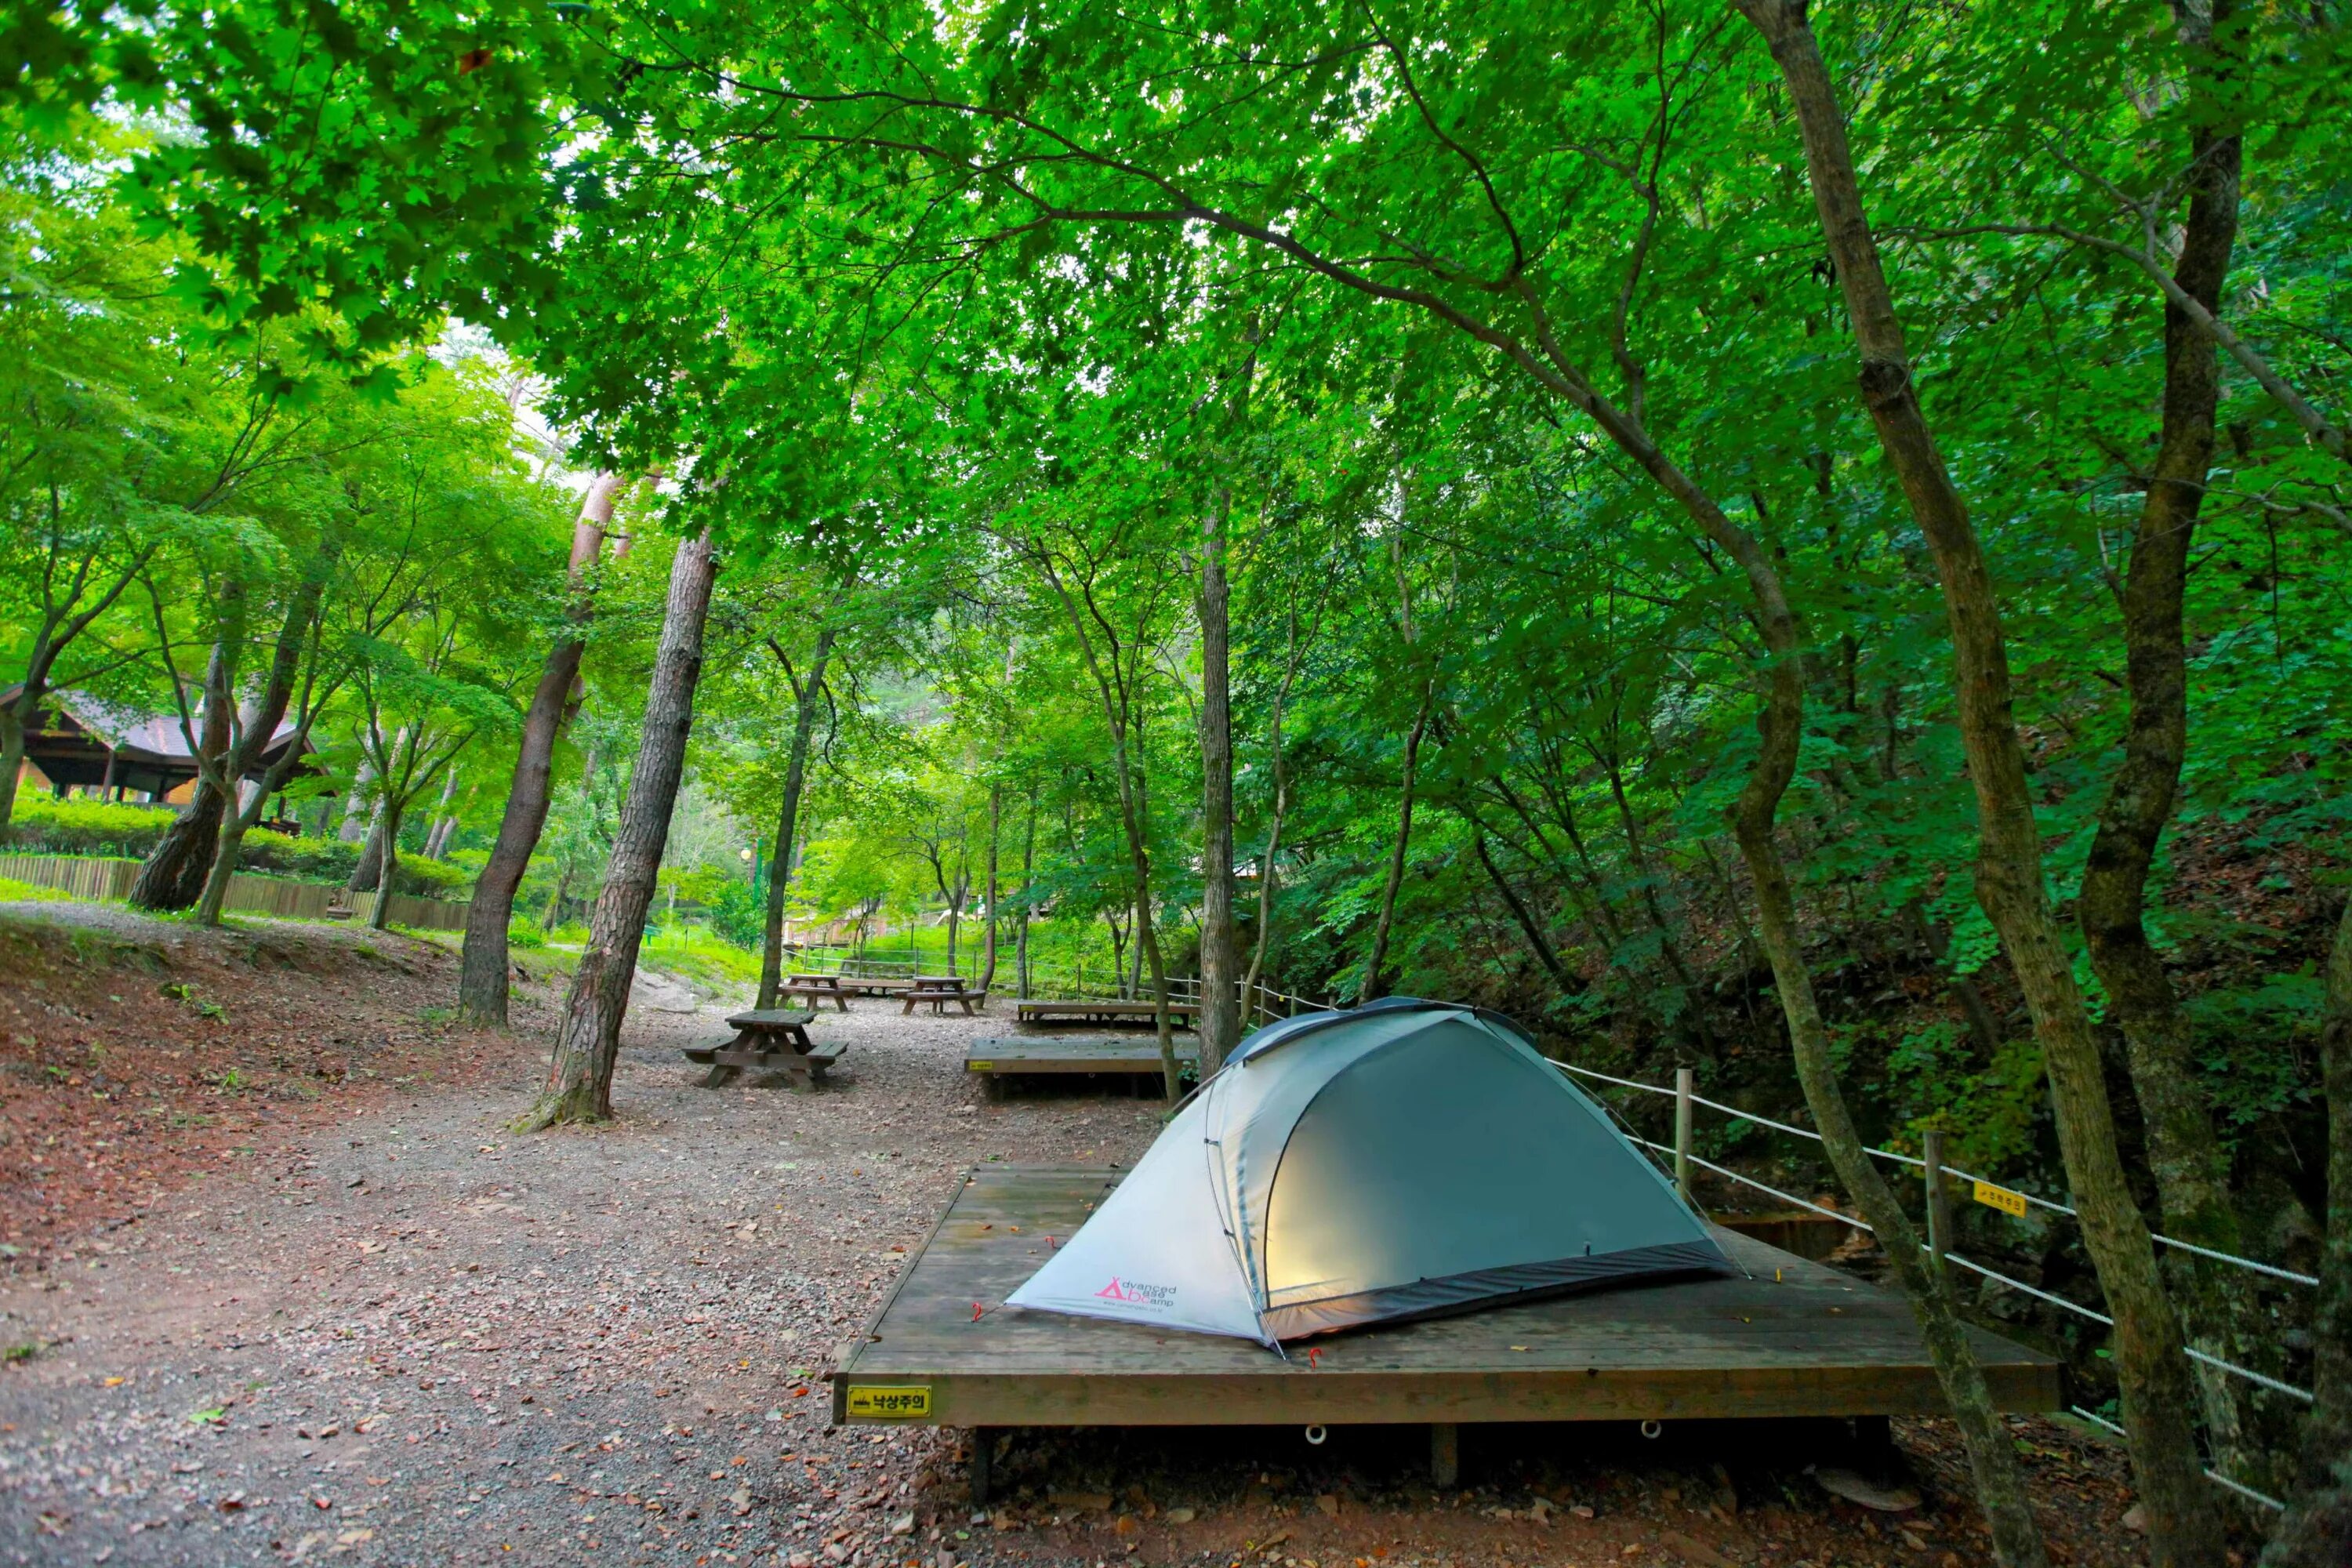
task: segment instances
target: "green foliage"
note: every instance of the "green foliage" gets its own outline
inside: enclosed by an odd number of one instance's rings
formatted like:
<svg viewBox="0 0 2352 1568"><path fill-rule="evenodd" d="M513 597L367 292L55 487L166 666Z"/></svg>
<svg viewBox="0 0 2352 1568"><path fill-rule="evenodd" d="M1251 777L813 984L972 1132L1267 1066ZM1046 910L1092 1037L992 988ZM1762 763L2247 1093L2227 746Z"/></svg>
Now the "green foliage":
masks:
<svg viewBox="0 0 2352 1568"><path fill-rule="evenodd" d="M177 807L96 802L86 799L20 798L6 833L8 846L22 852L74 855L143 856L178 815Z"/></svg>

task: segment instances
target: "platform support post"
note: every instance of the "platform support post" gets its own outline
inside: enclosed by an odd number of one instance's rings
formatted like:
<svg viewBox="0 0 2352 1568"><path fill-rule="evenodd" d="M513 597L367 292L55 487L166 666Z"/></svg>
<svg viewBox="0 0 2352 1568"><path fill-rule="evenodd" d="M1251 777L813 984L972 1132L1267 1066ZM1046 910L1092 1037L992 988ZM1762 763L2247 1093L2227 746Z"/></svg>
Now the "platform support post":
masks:
<svg viewBox="0 0 2352 1568"><path fill-rule="evenodd" d="M1944 1131L1931 1129L1924 1133L1924 1173L1929 1248L1932 1267L1938 1275L1945 1273L1945 1256L1952 1239L1953 1218L1945 1177Z"/></svg>
<svg viewBox="0 0 2352 1568"><path fill-rule="evenodd" d="M1694 1071L1688 1068L1677 1068L1675 1075L1675 1100L1674 1142L1674 1166L1676 1190L1685 1204L1694 1203L1690 1165L1693 1122Z"/></svg>
<svg viewBox="0 0 2352 1568"><path fill-rule="evenodd" d="M992 1489L993 1451L996 1436L994 1428L973 1428L971 1433L971 1453L970 1464L970 1483L973 1506L983 1509L988 1504Z"/></svg>
<svg viewBox="0 0 2352 1568"><path fill-rule="evenodd" d="M1430 1425L1431 1478L1433 1485L1439 1489L1451 1489L1458 1485L1460 1473L1458 1426L1454 1423L1442 1422Z"/></svg>
<svg viewBox="0 0 2352 1568"><path fill-rule="evenodd" d="M1902 1459L1893 1437L1890 1418L1884 1415L1854 1416L1852 1420L1854 1467L1868 1479L1881 1483L1892 1480L1901 1474Z"/></svg>

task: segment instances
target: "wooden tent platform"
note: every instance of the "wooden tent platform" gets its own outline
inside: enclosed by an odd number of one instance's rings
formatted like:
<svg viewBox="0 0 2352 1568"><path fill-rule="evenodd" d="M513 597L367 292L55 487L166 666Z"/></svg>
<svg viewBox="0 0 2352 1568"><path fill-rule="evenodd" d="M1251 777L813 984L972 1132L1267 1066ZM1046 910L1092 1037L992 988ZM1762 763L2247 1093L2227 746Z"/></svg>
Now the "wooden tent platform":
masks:
<svg viewBox="0 0 2352 1568"><path fill-rule="evenodd" d="M1429 1423L1440 1473L1450 1467L1455 1423L1849 1416L1937 1413L1944 1404L1907 1307L1894 1294L1726 1230L1717 1238L1753 1276L1628 1288L1314 1340L1290 1348L1287 1361L1250 1342L1008 1308L1002 1302L1047 1256L1050 1239L1070 1236L1122 1173L1108 1169L989 1166L971 1172L861 1337L842 1349L831 1375L835 1422L916 1422L964 1427ZM1998 1405L2013 1412L2061 1407L2059 1362L1979 1330L1970 1331Z"/></svg>
<svg viewBox="0 0 2352 1568"><path fill-rule="evenodd" d="M1049 1035L1019 1035L976 1039L967 1049L963 1064L967 1073L982 1077L992 1089L1003 1078L1031 1075L1130 1075L1158 1079L1162 1070L1156 1039L1150 1037L1077 1037ZM1174 1044L1179 1062L1189 1064L1198 1061L1197 1044L1181 1039Z"/></svg>
<svg viewBox="0 0 2352 1568"><path fill-rule="evenodd" d="M1068 1000L1020 999L1016 1004L1016 1021L1025 1024L1052 1025L1126 1025L1156 1028L1158 1005L1150 1000L1099 999ZM1171 1001L1166 1005L1174 1029L1191 1030L1200 1007L1197 1002Z"/></svg>

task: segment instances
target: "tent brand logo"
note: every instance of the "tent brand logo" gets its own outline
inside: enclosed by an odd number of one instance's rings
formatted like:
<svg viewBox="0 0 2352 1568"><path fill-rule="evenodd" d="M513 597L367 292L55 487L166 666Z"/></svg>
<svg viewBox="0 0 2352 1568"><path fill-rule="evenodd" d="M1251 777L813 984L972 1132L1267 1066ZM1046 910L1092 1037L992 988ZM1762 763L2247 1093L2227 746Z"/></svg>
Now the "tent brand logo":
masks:
<svg viewBox="0 0 2352 1568"><path fill-rule="evenodd" d="M1095 1293L1097 1299L1155 1309L1165 1309L1172 1305L1178 1292L1176 1287L1123 1280L1115 1276L1105 1288Z"/></svg>

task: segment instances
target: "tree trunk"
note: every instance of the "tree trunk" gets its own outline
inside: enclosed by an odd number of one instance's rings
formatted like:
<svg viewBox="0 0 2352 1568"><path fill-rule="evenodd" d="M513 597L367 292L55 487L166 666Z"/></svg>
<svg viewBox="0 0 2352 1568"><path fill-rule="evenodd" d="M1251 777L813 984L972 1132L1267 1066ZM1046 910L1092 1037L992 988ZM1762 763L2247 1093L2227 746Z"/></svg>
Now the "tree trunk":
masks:
<svg viewBox="0 0 2352 1568"><path fill-rule="evenodd" d="M2189 736L2183 597L2190 547L2208 479L2221 379L2216 346L2179 308L2168 304L2164 318L2165 379L2159 449L2145 498L2121 595L2129 710L2122 759L2106 795L2084 869L2077 908L2089 955L2125 1038L2167 1234L2217 1251L2242 1252L2241 1226L2229 1190L2229 1164L2198 1082L2191 1030L2143 922L2147 874L2173 812ZM2240 138L2201 128L2192 136L2197 175L2174 280L2209 310L2216 310L2231 261L2239 206ZM2261 1330L2247 1276L2175 1252L2164 1263L2196 1346L2231 1362ZM2240 1384L2216 1368L2196 1367L2212 1450L2224 1473L2247 1476ZM2192 6L2176 13L2194 58L2209 55L2211 38L2186 36L2227 25L2227 4L2192 20ZM2213 96L2210 68L2189 73L2191 103Z"/></svg>
<svg viewBox="0 0 2352 1568"><path fill-rule="evenodd" d="M346 883L346 890L354 893L381 890L385 856L383 829L386 816L386 800L380 795L372 805L365 839L361 854Z"/></svg>
<svg viewBox="0 0 2352 1568"><path fill-rule="evenodd" d="M703 655L703 634L716 570L712 543L708 531L677 546L637 756L603 888L595 904L589 937L567 998L544 1090L538 1103L517 1124L518 1131L536 1131L556 1123L602 1121L611 1116L611 1082L631 984L680 781Z"/></svg>
<svg viewBox="0 0 2352 1568"><path fill-rule="evenodd" d="M147 857L128 897L132 907L159 912L186 910L199 900L209 871L226 801L206 778L199 776L190 803ZM196 739L199 752L215 768L229 750L233 735L235 650L225 637L215 644L206 668L204 719Z"/></svg>
<svg viewBox="0 0 2352 1568"><path fill-rule="evenodd" d="M1131 796L1123 785L1123 795L1132 799L1129 828L1136 880L1134 935L1139 963L1148 962L1153 990L1155 1030L1163 1075L1164 1097L1172 1104L1181 1095L1181 1070L1175 1054L1168 982L1152 912L1152 882L1147 835L1149 819L1148 784L1139 758L1131 758L1124 742L1120 744L1119 766L1123 781L1133 771ZM1136 724L1137 752L1141 750L1141 725Z"/></svg>
<svg viewBox="0 0 2352 1568"><path fill-rule="evenodd" d="M1139 998L1142 994L1142 977L1146 964L1139 936L1141 926L1136 904L1130 903L1129 931L1136 939L1129 947L1129 968L1120 983L1122 997Z"/></svg>
<svg viewBox="0 0 2352 1568"><path fill-rule="evenodd" d="M999 837L1003 792L1001 786L992 786L990 795L989 834L985 868L986 921L984 942L984 964L977 984L979 990L985 991L992 987L997 965L999 880Z"/></svg>
<svg viewBox="0 0 2352 1568"><path fill-rule="evenodd" d="M1222 483L1203 512L1197 610L1202 632L1202 699L1199 715L1199 741L1203 779L1202 837L1203 885L1200 944L1199 1070L1203 1079L1218 1070L1239 1040L1243 1025L1237 985L1233 876L1234 845L1234 774L1230 702L1227 540L1231 489Z"/></svg>
<svg viewBox="0 0 2352 1568"><path fill-rule="evenodd" d="M795 721L773 843L764 915L761 970L756 1005L760 1010L774 1007L782 986L784 915L800 805L804 788L807 761L823 690L823 683L836 632L829 626L819 631L810 669L796 693Z"/></svg>
<svg viewBox="0 0 2352 1568"><path fill-rule="evenodd" d="M2326 1214L2319 1268L2320 1283L2313 1327L2315 1405L2306 1421L2297 1492L2263 1561L2267 1568L2336 1568L2352 1560L2352 899L2347 899L2328 959L2321 1041L2321 1068L2327 1115Z"/></svg>
<svg viewBox="0 0 2352 1568"><path fill-rule="evenodd" d="M2193 1434L2194 1389L2179 1323L2163 1289L2147 1225L2133 1201L2116 1144L2099 1052L2044 890L2039 826L2011 710L2011 681L1995 595L1979 541L1940 456L1917 398L1904 339L1868 225L1834 88L1802 9L1787 0L1736 0L1769 45L1799 118L1815 202L1861 355L1861 391L1883 449L1936 560L1953 638L1959 723L1979 810L1978 896L2009 954L2032 1014L2052 1087L2061 1146L2084 1239L2116 1321L2116 1366L2154 1568L2206 1568L2221 1561L2221 1512L2213 1507Z"/></svg>
<svg viewBox="0 0 2352 1568"><path fill-rule="evenodd" d="M304 647L314 646L312 636L329 580L338 565L344 546L341 534L331 530L322 537L318 552L296 593L290 597L266 683L222 771L226 779L238 780L267 753L292 700ZM243 837L266 809L268 801L299 765L323 695L315 668L304 694L304 711L279 760L264 771L249 804L223 811L208 871L197 901L197 922L209 927L219 924L227 892L240 860Z"/></svg>
<svg viewBox="0 0 2352 1568"><path fill-rule="evenodd" d="M1024 836L1022 868L1022 906L1015 941L1015 963L1018 994L1024 998L1032 995L1029 949L1031 913L1030 897L1033 889L1036 816L1036 792L1033 789L1029 792L1027 821Z"/></svg>
<svg viewBox="0 0 2352 1568"><path fill-rule="evenodd" d="M404 814L404 802L388 795L383 804L380 825L373 841L379 857L374 901L367 922L372 929L382 930L387 925L390 902L394 891L398 864L397 837Z"/></svg>
<svg viewBox="0 0 2352 1568"><path fill-rule="evenodd" d="M1774 836L1776 810L1795 771L1801 734L1803 688L1795 625L1775 585L1760 606L1774 662L1759 728L1759 758L1732 812L1735 837L1755 887L1761 942L1770 963L1801 1087L1833 1169L1869 1222L1910 1305L1964 1444L1980 1506L1988 1516L1996 1559L2007 1568L2035 1568L2047 1559L2010 1432L1997 1410L1946 1279L1927 1266L1917 1233L1874 1161L1845 1105L1804 953L1794 899Z"/></svg>
<svg viewBox="0 0 2352 1568"><path fill-rule="evenodd" d="M1537 919L1507 880L1491 857L1485 833L1474 820L1472 824L1475 852L1491 882L1505 901L1533 953L1566 997L1580 994L1583 986L1572 976Z"/></svg>
<svg viewBox="0 0 2352 1568"><path fill-rule="evenodd" d="M22 714L37 710L38 703L29 690L16 702L0 706L0 843L5 843L5 829L13 818L13 809L25 761L27 720Z"/></svg>
<svg viewBox="0 0 2352 1568"><path fill-rule="evenodd" d="M1928 919L1921 901L1916 899L1904 906L1903 916L1937 973L1961 1008L1971 1037L1981 1057L1989 1063L1997 1058L2005 1036L1972 976L1953 971L1948 963L1948 935Z"/></svg>
<svg viewBox="0 0 2352 1568"><path fill-rule="evenodd" d="M1621 768L1612 736L1611 750L1601 756L1628 847L1641 903L1659 938L1661 953L1685 998L1684 1026L1707 1061L1721 1059L1706 1018L1705 998L1698 980L1684 957L1656 893L1659 879L1653 868L1623 785Z"/></svg>
<svg viewBox="0 0 2352 1568"><path fill-rule="evenodd" d="M1410 842L1414 801L1417 756L1431 711L1434 688L1433 677L1424 687L1420 706L1407 737L1402 764L1398 826L1388 865L1371 943L1360 984L1356 1005L1361 1005L1383 994L1381 976Z"/></svg>
<svg viewBox="0 0 2352 1568"><path fill-rule="evenodd" d="M550 651L523 722L514 773L497 839L472 892L462 953L458 1004L461 1016L475 1025L504 1027L508 1021L509 966L508 933L515 897L542 831L550 806L554 748L571 710L571 691L579 673L585 645L569 629ZM592 483L575 527L569 568L574 626L587 615L586 581L601 548L620 486L620 476L605 471Z"/></svg>
<svg viewBox="0 0 2352 1568"><path fill-rule="evenodd" d="M369 805L367 786L373 778L373 769L363 756L356 766L352 786L345 798L336 834L339 842L357 843L362 840L373 820L372 814L362 816Z"/></svg>
<svg viewBox="0 0 2352 1568"><path fill-rule="evenodd" d="M1113 951L1113 992L1115 996L1124 998L1129 994L1126 963L1126 931L1114 911L1107 908L1103 912L1110 936ZM1131 902L1127 910L1119 912L1131 915Z"/></svg>
<svg viewBox="0 0 2352 1568"><path fill-rule="evenodd" d="M452 805L460 770L453 763L446 773L443 788L436 805L423 849L425 858L438 860L444 858L447 842L455 827L456 818Z"/></svg>

